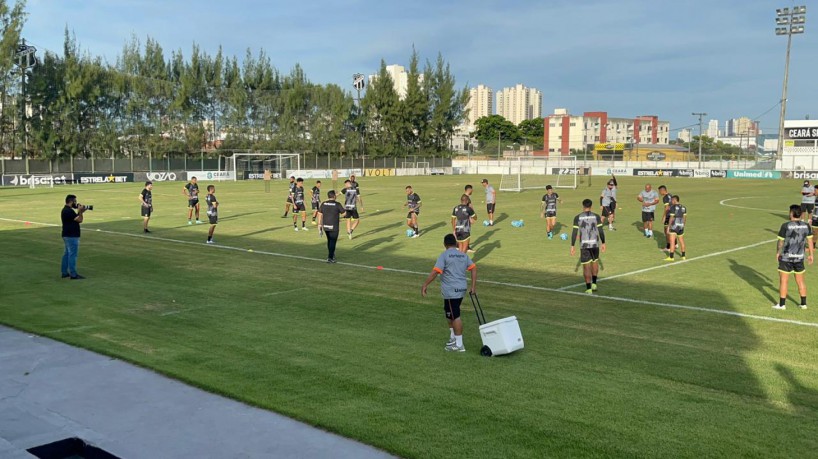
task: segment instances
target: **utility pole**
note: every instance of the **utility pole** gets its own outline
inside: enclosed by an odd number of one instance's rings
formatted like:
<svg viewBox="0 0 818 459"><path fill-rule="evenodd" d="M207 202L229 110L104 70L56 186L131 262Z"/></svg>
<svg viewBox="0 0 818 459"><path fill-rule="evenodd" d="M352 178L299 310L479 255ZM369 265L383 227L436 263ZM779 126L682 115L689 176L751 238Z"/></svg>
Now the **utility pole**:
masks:
<svg viewBox="0 0 818 459"><path fill-rule="evenodd" d="M501 139L501 133L498 129L498 150L497 157L498 161L500 160L501 156L501 149L500 151L501 145L500 147Z"/></svg>
<svg viewBox="0 0 818 459"><path fill-rule="evenodd" d="M691 115L699 117L699 131L698 152L698 156L699 170L702 166L702 145L703 141L702 130L702 118L708 114L706 113L695 113L695 112Z"/></svg>
<svg viewBox="0 0 818 459"><path fill-rule="evenodd" d="M777 9L776 26L776 35L787 35L787 42L785 62L785 68L781 102L777 151L777 160L781 161L783 154L784 130L784 125L786 113L788 78L790 54L792 35L804 33L806 6L796 6L791 9L786 7Z"/></svg>

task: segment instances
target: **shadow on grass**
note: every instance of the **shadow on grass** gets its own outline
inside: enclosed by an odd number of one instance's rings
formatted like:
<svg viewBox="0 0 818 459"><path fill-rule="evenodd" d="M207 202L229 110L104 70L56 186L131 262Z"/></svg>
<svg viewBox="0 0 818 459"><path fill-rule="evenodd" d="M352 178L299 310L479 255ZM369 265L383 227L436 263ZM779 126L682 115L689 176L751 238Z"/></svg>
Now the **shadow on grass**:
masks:
<svg viewBox="0 0 818 459"><path fill-rule="evenodd" d="M362 237L375 234L393 229L401 227L406 223L400 222L394 222L380 227L374 228L368 231L359 234L359 237Z"/></svg>
<svg viewBox="0 0 818 459"><path fill-rule="evenodd" d="M501 242L496 240L492 242L487 244L485 244L480 246L478 250L473 254L472 259L476 262L484 258L492 252L493 250L501 247Z"/></svg>
<svg viewBox="0 0 818 459"><path fill-rule="evenodd" d="M781 364L776 364L775 369L784 379L787 383L789 387L788 394L788 400L793 405L804 407L808 407L813 409L818 408L818 391L815 390L801 383L793 373L791 369Z"/></svg>
<svg viewBox="0 0 818 459"><path fill-rule="evenodd" d="M778 301L777 296L777 292L774 296L770 291L775 292L777 291L776 287L772 284L772 280L767 276L751 267L739 264L736 260L731 258L727 260L730 264L730 268L737 276L764 296L770 304Z"/></svg>

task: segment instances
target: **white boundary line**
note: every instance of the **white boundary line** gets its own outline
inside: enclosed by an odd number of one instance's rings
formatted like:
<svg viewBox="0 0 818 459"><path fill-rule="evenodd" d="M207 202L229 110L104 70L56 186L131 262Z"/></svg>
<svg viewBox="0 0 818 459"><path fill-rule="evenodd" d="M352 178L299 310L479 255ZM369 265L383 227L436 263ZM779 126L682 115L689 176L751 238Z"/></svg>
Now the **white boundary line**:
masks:
<svg viewBox="0 0 818 459"><path fill-rule="evenodd" d="M481 280L479 283L577 296L586 299L596 298L619 302L655 306L659 307L717 314L779 323L818 328L818 323L750 314L738 312L693 306L658 302L603 295L588 295L584 293L553 288L488 280ZM99 229L94 232L114 235L203 247L243 252L247 254L247 249L221 245L208 245L200 243L153 236L147 236ZM326 263L324 259L256 250L255 254ZM0 218L0 221L19 223L28 223L33 225L53 227L60 226L55 224L4 218ZM383 267L383 271L409 274L427 277L428 273L413 271L404 269ZM376 271L377 267L360 264L344 262L340 262L336 264ZM771 241L764 241L753 245L765 244ZM654 269L670 265L661 265L647 270ZM725 253L742 249L738 248L723 252ZM715 256L715 253L708 256Z"/></svg>
<svg viewBox="0 0 818 459"><path fill-rule="evenodd" d="M759 211L772 212L783 212L788 210L786 209L768 209L740 206L731 204L727 204L727 202L736 200L741 199L753 199L762 198L762 196L749 196L747 197L740 197L730 198L719 201L719 204L726 207Z"/></svg>

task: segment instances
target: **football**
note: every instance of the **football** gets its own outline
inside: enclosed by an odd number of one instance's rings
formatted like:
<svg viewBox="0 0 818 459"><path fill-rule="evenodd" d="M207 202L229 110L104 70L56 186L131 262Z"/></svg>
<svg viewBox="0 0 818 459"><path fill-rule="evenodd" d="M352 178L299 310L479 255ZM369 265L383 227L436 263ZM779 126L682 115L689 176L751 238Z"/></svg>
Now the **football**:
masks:
<svg viewBox="0 0 818 459"><path fill-rule="evenodd" d="M568 235L565 233L561 233L560 235L560 239L565 241L566 240L568 239Z"/></svg>
<svg viewBox="0 0 818 459"><path fill-rule="evenodd" d="M407 229L406 232L406 236L408 237L412 237L414 235L414 231L411 229Z"/></svg>

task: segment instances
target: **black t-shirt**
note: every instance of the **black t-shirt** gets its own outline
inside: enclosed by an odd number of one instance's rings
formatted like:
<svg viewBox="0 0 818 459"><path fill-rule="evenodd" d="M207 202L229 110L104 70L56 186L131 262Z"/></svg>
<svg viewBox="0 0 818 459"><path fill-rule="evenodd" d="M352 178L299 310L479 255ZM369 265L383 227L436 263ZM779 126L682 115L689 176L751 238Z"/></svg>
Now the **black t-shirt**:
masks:
<svg viewBox="0 0 818 459"><path fill-rule="evenodd" d="M321 189L316 186L315 186L311 188L312 194L312 202L318 204L320 201L320 190Z"/></svg>
<svg viewBox="0 0 818 459"><path fill-rule="evenodd" d="M199 188L198 184L193 184L192 182L185 185L185 188L188 192L190 201L191 200L198 200L199 198Z"/></svg>
<svg viewBox="0 0 818 459"><path fill-rule="evenodd" d="M80 223L74 220L79 215L74 210L74 209L68 206L64 206L61 213L62 229L62 237L80 237Z"/></svg>
<svg viewBox="0 0 818 459"><path fill-rule="evenodd" d="M322 215L322 223L324 231L338 231L340 227L340 215L344 213L345 211L344 207L336 201L329 200L324 202L320 206L319 211Z"/></svg>
<svg viewBox="0 0 818 459"><path fill-rule="evenodd" d="M146 207L152 207L152 192L146 188L142 190L141 194Z"/></svg>
<svg viewBox="0 0 818 459"><path fill-rule="evenodd" d="M293 191L292 193L293 197L295 203L300 204L304 203L305 197L305 191L303 187L304 186L300 187L297 186Z"/></svg>

